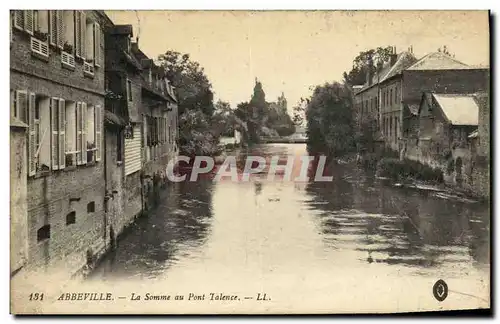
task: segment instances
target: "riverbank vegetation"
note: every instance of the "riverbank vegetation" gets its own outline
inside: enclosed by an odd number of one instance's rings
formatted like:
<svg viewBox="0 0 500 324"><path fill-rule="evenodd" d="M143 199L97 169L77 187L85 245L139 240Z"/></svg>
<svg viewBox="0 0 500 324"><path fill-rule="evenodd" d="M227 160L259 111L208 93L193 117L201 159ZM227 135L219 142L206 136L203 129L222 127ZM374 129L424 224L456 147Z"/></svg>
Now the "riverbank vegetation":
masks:
<svg viewBox="0 0 500 324"><path fill-rule="evenodd" d="M248 131L247 142L250 144L259 143L260 137L267 136L287 136L292 135L295 131L295 125L287 110L287 103L283 93L277 100L277 102L267 102L262 83L256 79L250 102L242 102L238 104L234 114L243 121L247 125Z"/></svg>
<svg viewBox="0 0 500 324"><path fill-rule="evenodd" d="M166 72L167 77L175 88L178 102L179 139L178 144L180 154L189 156L200 155L208 155L213 156L219 154L222 149L219 138L229 131L234 132L234 127L240 127L244 133L244 126L240 120L236 118L233 111L228 103L220 101L214 104L214 95L211 84L203 68L199 63L192 60L188 54L184 54L174 51L169 51L159 56L159 62Z"/></svg>

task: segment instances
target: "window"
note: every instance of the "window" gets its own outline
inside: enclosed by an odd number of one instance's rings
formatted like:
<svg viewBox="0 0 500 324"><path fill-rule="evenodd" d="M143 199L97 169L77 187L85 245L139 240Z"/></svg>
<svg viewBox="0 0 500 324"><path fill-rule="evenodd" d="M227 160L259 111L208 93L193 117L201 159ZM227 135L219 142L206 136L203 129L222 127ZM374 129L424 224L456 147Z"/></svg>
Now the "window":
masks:
<svg viewBox="0 0 500 324"><path fill-rule="evenodd" d="M14 26L18 29L23 30L30 34L34 36L38 39L43 42L47 41L48 37L49 23L48 10L14 10Z"/></svg>
<svg viewBox="0 0 500 324"><path fill-rule="evenodd" d="M93 200L91 203L90 201L87 205L87 211L88 213L92 213L95 212L95 203Z"/></svg>
<svg viewBox="0 0 500 324"><path fill-rule="evenodd" d="M94 162L95 160L95 149L96 151L95 134L96 129L95 120L95 111L94 106L88 104L87 106L86 119L85 124L86 122L86 142L85 147L87 151L87 163Z"/></svg>
<svg viewBox="0 0 500 324"><path fill-rule="evenodd" d="M66 215L66 225L68 225L75 224L76 222L76 213L77 212L74 211L70 212L70 213Z"/></svg>
<svg viewBox="0 0 500 324"><path fill-rule="evenodd" d="M131 80L127 80L127 90L128 100L131 101L133 100L132 95L132 84Z"/></svg>
<svg viewBox="0 0 500 324"><path fill-rule="evenodd" d="M91 19L87 18L86 17L85 24L85 34L84 38L85 54L85 58L87 62L93 62L94 58L94 23Z"/></svg>
<svg viewBox="0 0 500 324"><path fill-rule="evenodd" d="M41 242L42 241L50 238L50 225L43 225L37 232L37 242Z"/></svg>
<svg viewBox="0 0 500 324"><path fill-rule="evenodd" d="M75 33L75 12L72 10L63 10L62 14L64 27L63 29L64 33L63 40L64 42L63 47L63 51L69 54L74 55Z"/></svg>
<svg viewBox="0 0 500 324"><path fill-rule="evenodd" d="M45 39L39 39L46 42L48 38L49 24L49 17L48 10L33 10L33 19L34 31L41 33L39 35L43 37Z"/></svg>
<svg viewBox="0 0 500 324"><path fill-rule="evenodd" d="M389 100L389 104L392 105L393 95L392 94L393 92L391 87L390 91Z"/></svg>

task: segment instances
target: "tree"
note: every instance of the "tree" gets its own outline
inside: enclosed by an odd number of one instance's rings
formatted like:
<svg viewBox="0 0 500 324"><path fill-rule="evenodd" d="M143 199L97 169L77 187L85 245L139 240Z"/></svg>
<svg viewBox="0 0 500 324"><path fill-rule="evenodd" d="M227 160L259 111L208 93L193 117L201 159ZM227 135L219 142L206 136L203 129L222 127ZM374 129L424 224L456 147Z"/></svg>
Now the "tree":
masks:
<svg viewBox="0 0 500 324"><path fill-rule="evenodd" d="M355 150L354 133L354 122L352 114L353 103L352 94L349 87L335 82L316 87L306 109L306 116L308 127L307 131L308 139L308 148L313 153L322 153L334 157L339 157Z"/></svg>
<svg viewBox="0 0 500 324"><path fill-rule="evenodd" d="M210 121L214 110L212 86L199 63L190 60L189 54L183 54L173 51L168 51L164 54L159 55L159 63L164 70L167 77L175 88L178 102L179 124L179 150L181 154L186 154L190 155L199 154L215 154L219 151L218 144L218 132L212 128Z"/></svg>
<svg viewBox="0 0 500 324"><path fill-rule="evenodd" d="M389 61L391 53L393 53L393 49L391 45L386 47L379 47L365 51L360 52L353 61L353 65L352 69L348 73L344 71L343 75L344 83L350 85L348 86L361 85L366 82L366 76L369 70L371 73L371 75L375 75L376 70L381 68L382 64Z"/></svg>
<svg viewBox="0 0 500 324"><path fill-rule="evenodd" d="M214 113L211 119L212 128L214 129L214 133L218 135L232 137L234 134L234 122L235 124L234 116L234 112L231 108L229 103L219 100L218 100L214 107L215 107Z"/></svg>
<svg viewBox="0 0 500 324"><path fill-rule="evenodd" d="M199 63L191 60L189 54L184 54L174 51L168 51L164 54L159 55L159 63L164 69L168 78L176 89L177 98L179 103L179 114L183 113L187 110L199 110L208 116L212 115L214 110L212 86Z"/></svg>
<svg viewBox="0 0 500 324"><path fill-rule="evenodd" d="M307 99L301 98L298 104L293 108L293 112L294 112L292 120L295 126L302 126L304 122L304 116L308 101Z"/></svg>

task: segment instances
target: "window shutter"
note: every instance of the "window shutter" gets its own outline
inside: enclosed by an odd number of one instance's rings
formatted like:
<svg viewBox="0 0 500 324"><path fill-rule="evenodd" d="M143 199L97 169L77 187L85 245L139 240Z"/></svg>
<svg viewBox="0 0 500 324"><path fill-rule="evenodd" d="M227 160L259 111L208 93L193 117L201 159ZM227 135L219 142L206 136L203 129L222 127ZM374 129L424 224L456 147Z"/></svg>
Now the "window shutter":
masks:
<svg viewBox="0 0 500 324"><path fill-rule="evenodd" d="M82 11L80 11L80 45L81 57L84 58L86 57L86 50L85 52L86 44L85 42L86 38L86 16L84 12Z"/></svg>
<svg viewBox="0 0 500 324"><path fill-rule="evenodd" d="M16 94L16 108L17 112L16 112L19 119L24 122L27 123L29 122L26 117L28 112L28 95L27 91L23 90L24 91L17 91Z"/></svg>
<svg viewBox="0 0 500 324"><path fill-rule="evenodd" d="M74 11L74 15L75 23L74 21L75 33L75 53L77 57L81 57L81 12L76 10Z"/></svg>
<svg viewBox="0 0 500 324"><path fill-rule="evenodd" d="M97 149L95 155L96 153L96 161L101 161L102 147L102 108L100 105L96 105L98 106L95 106L95 137L96 147Z"/></svg>
<svg viewBox="0 0 500 324"><path fill-rule="evenodd" d="M10 42L14 41L13 40L12 33L12 13L10 13L9 16L9 28Z"/></svg>
<svg viewBox="0 0 500 324"><path fill-rule="evenodd" d="M24 10L24 27L25 31L29 33L31 35L33 35L34 27L34 10Z"/></svg>
<svg viewBox="0 0 500 324"><path fill-rule="evenodd" d="M96 66L100 66L101 62L101 46L100 42L101 38L101 33L100 26L98 23L94 23L94 63Z"/></svg>
<svg viewBox="0 0 500 324"><path fill-rule="evenodd" d="M78 40L79 36L79 25L78 12L77 10L73 10L73 23L74 29L73 33L74 37L74 53L76 57L79 57L79 44Z"/></svg>
<svg viewBox="0 0 500 324"><path fill-rule="evenodd" d="M35 175L36 171L36 153L35 130L35 119L34 121L35 113L35 94L30 92L29 97L29 102L27 97L28 93L25 91L17 91L17 98L18 106L22 109L26 109L29 113L28 118L29 131L28 136L28 166L27 164L28 171L28 175L31 176ZM20 107L21 105L25 107Z"/></svg>
<svg viewBox="0 0 500 324"><path fill-rule="evenodd" d="M58 105L59 115L58 113L59 121L58 125L59 133L59 168L64 170L65 166L65 152L66 146L65 139L66 141L65 133L66 129L65 106L65 101L64 99L60 99Z"/></svg>
<svg viewBox="0 0 500 324"><path fill-rule="evenodd" d="M24 30L24 14L23 10L14 10L14 27Z"/></svg>
<svg viewBox="0 0 500 324"><path fill-rule="evenodd" d="M80 165L83 163L82 160L83 151L82 148L82 104L81 102L77 102L76 107L76 132L77 136L76 141L76 150L78 151L77 156L77 164Z"/></svg>
<svg viewBox="0 0 500 324"><path fill-rule="evenodd" d="M58 32L57 23L57 11L55 10L50 10L49 13L49 18L50 42L51 45L56 46L57 44L57 30Z"/></svg>
<svg viewBox="0 0 500 324"><path fill-rule="evenodd" d="M61 48L63 48L64 43L63 39L64 31L64 25L63 12L62 10L58 10L56 11L57 15L57 46Z"/></svg>
<svg viewBox="0 0 500 324"><path fill-rule="evenodd" d="M59 142L59 134L58 130L59 130L58 118L59 98L51 98L50 108L51 130L51 158L52 170L59 170L59 150L58 146Z"/></svg>
<svg viewBox="0 0 500 324"><path fill-rule="evenodd" d="M87 133L88 129L87 116L87 105L84 101L82 104L81 113L81 121L82 125L81 140L82 153L81 155L83 165L87 163Z"/></svg>

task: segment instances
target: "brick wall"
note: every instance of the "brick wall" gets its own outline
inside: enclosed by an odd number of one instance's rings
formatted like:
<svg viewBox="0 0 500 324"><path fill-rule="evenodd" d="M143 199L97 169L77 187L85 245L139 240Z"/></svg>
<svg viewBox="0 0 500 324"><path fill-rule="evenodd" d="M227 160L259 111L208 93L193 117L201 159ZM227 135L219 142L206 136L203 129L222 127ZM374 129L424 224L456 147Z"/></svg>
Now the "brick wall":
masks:
<svg viewBox="0 0 500 324"><path fill-rule="evenodd" d="M125 177L124 196L125 210L124 208L125 219L132 219L140 214L142 210L142 194L141 190L142 186L141 181L140 171L138 171L129 175Z"/></svg>
<svg viewBox="0 0 500 324"><path fill-rule="evenodd" d="M485 94L475 97L479 104L478 132L479 142L479 154L484 155L489 155L490 153L490 107L489 96Z"/></svg>
<svg viewBox="0 0 500 324"><path fill-rule="evenodd" d="M122 153L122 158L119 160L123 163L119 163L117 155L118 129L113 127L106 127L106 172L107 188L106 188L109 198L107 202L108 210L109 225L108 232L113 228L113 234L115 239L123 230L123 229L133 221L135 215L131 215L125 211L125 192L124 194L125 186L123 159L123 150ZM124 148L123 138L121 138L122 142L122 148Z"/></svg>
<svg viewBox="0 0 500 324"><path fill-rule="evenodd" d="M102 160L85 166L67 167L63 170L51 171L41 176L29 177L27 181L28 203L28 256L30 267L37 268L48 266L64 266L71 272L78 271L86 262L87 250L92 249L92 253L99 253L104 247L106 219L104 209L104 199L105 191L103 157ZM101 67L95 69L93 78L85 77L83 73L83 63L77 61L74 70L63 68L61 62L61 55L51 48L48 60L42 60L33 56L30 47L30 36L14 28L10 52L11 64L10 87L14 90L28 90L49 97L60 97L68 101L83 101L89 104L104 106L104 64L101 59ZM39 242L37 238L38 229L46 225L50 225L50 237ZM73 212L75 216L75 222L67 225L67 215ZM88 11L86 16L96 20L100 18L92 11ZM94 211L88 211L88 205L94 203ZM70 198L77 200L70 202Z"/></svg>
<svg viewBox="0 0 500 324"><path fill-rule="evenodd" d="M24 128L11 128L10 147L10 227L10 268L11 274L25 265L28 259L28 223L27 200L27 176L26 153L26 133Z"/></svg>

